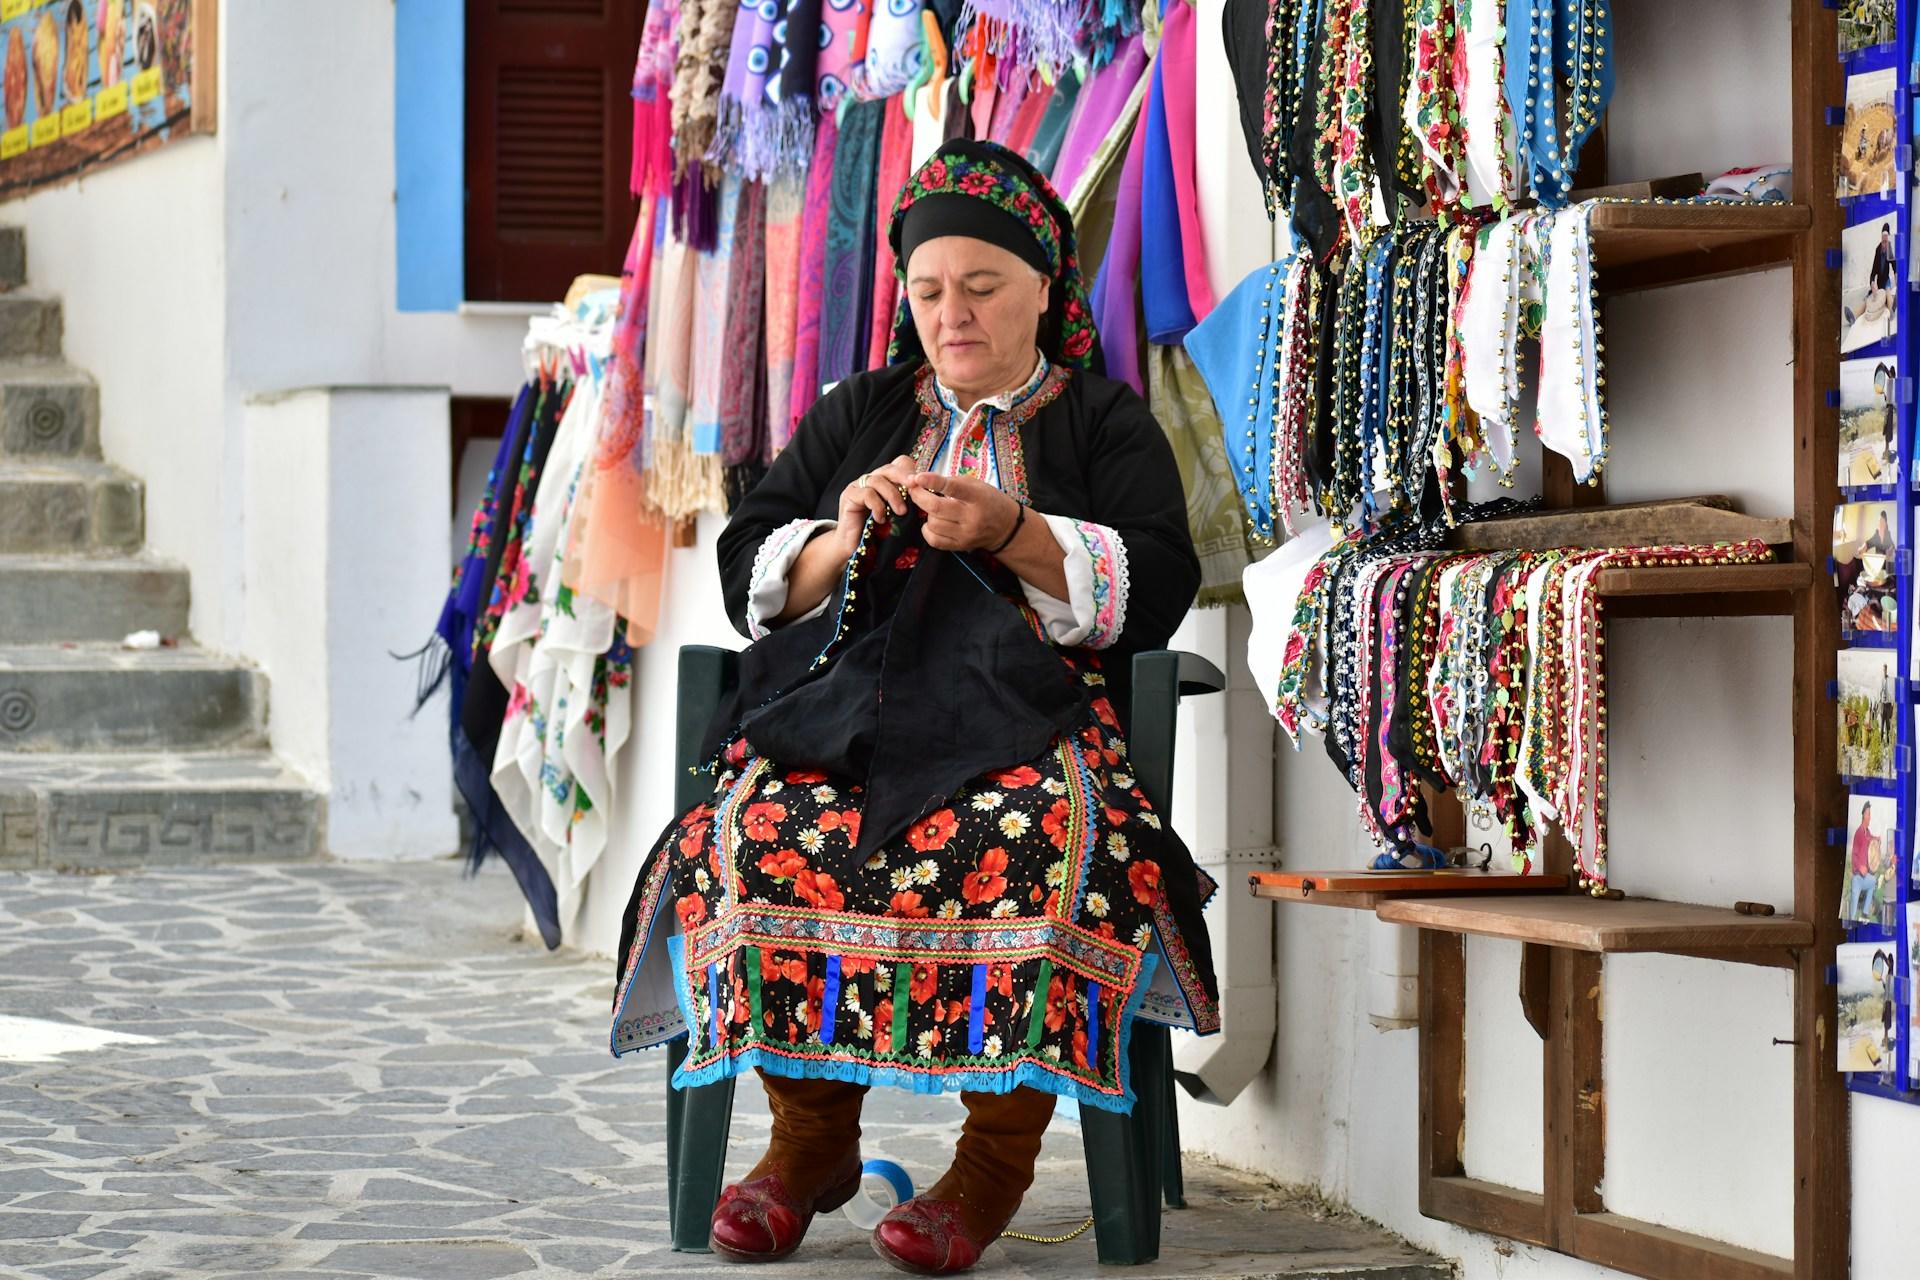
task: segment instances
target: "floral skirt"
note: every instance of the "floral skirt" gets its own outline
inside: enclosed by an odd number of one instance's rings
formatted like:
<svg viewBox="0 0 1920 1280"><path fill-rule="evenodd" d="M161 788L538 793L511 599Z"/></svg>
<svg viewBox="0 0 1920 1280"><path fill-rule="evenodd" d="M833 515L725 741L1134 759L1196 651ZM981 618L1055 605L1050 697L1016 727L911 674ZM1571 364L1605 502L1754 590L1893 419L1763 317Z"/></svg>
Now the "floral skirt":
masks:
<svg viewBox="0 0 1920 1280"><path fill-rule="evenodd" d="M923 1092L1032 1086L1115 1111L1131 1108L1126 1046L1135 1014L1206 1033L1218 1029L1219 1012L1190 960L1161 881L1166 834L1131 773L1111 708L1097 698L1082 728L1029 761L979 777L846 875L815 865L821 852L858 843L861 786L819 772L784 769L735 742L712 797L673 823L642 869L615 1005L612 1047L616 1055L690 1033L689 1051L673 1083L688 1088L755 1067L777 1074L895 1085ZM1214 886L1180 851L1177 864L1200 877L1201 902Z"/></svg>

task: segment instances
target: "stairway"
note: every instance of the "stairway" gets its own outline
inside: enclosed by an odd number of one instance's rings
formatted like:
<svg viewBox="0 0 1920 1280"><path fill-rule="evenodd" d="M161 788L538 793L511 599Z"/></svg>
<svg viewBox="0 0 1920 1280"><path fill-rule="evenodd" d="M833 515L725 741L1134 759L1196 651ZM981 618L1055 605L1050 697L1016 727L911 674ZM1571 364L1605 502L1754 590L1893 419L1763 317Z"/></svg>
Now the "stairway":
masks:
<svg viewBox="0 0 1920 1280"><path fill-rule="evenodd" d="M188 637L189 578L184 569L144 554L144 490L140 481L100 458L98 387L61 357L62 315L59 299L26 289L24 233L0 227L0 868L107 869L156 864L314 857L323 845L319 796L267 748L267 680L250 665L197 648ZM176 646L137 651L122 648L123 637L143 629L180 641Z"/></svg>

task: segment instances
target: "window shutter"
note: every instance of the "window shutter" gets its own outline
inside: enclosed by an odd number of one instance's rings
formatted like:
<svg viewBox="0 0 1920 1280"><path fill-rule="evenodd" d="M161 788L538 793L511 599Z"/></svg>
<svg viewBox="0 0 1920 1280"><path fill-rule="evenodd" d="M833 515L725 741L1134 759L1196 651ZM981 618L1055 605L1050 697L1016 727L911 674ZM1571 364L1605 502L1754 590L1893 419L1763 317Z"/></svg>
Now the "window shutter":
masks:
<svg viewBox="0 0 1920 1280"><path fill-rule="evenodd" d="M631 80L645 0L467 0L466 295L470 300L547 301L561 298L577 274L619 274L637 211L628 189L632 129Z"/></svg>

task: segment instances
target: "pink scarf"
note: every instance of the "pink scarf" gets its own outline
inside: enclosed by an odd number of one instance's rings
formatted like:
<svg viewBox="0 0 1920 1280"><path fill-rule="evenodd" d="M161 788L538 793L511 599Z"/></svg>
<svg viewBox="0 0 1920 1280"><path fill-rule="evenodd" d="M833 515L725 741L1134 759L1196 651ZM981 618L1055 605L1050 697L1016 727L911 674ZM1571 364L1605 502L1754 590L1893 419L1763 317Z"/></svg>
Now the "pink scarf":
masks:
<svg viewBox="0 0 1920 1280"><path fill-rule="evenodd" d="M893 205L911 174L912 123L905 114L902 94L888 99L882 135L877 190L877 238L870 342L865 368L874 369L884 367L898 300L898 284L895 278L895 260L886 231L892 219Z"/></svg>

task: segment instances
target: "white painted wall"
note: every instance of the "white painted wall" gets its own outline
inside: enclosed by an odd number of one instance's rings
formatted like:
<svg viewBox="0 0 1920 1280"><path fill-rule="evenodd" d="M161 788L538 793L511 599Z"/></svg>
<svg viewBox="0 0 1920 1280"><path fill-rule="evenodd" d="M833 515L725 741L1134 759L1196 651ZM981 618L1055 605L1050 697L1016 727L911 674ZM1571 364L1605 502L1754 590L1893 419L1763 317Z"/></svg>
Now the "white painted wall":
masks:
<svg viewBox="0 0 1920 1280"><path fill-rule="evenodd" d="M337 856L369 860L443 856L457 845L443 708L439 704L412 719L417 669L390 656L419 645L421 603L445 591L446 573L440 561L449 484L447 395L444 389L349 388L308 390L256 398L245 407L245 569L251 592L243 643L272 680L270 730L277 750L324 791L328 847Z"/></svg>

